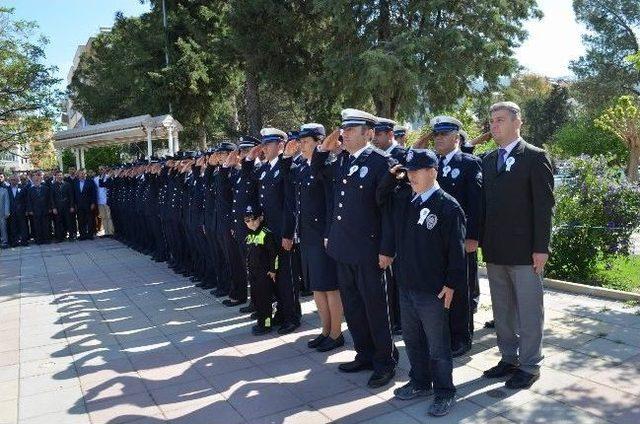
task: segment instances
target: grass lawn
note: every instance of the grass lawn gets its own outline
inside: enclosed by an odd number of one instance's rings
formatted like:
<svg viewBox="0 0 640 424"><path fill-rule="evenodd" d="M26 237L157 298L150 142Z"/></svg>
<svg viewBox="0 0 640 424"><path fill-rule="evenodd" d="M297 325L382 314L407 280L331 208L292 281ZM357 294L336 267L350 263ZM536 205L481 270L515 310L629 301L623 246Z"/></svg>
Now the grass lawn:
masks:
<svg viewBox="0 0 640 424"><path fill-rule="evenodd" d="M603 287L627 291L640 292L640 255L633 255L627 258L623 257L615 258L611 263L611 267L606 267L606 264L602 263L598 265L598 280Z"/></svg>

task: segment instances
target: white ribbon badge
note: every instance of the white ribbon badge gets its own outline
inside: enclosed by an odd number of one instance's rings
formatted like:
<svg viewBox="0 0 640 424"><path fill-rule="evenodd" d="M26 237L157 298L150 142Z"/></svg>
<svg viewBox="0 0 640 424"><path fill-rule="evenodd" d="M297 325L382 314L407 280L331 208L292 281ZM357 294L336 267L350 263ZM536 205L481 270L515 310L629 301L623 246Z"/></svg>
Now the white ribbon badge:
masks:
<svg viewBox="0 0 640 424"><path fill-rule="evenodd" d="M447 177L448 173L451 171L451 167L448 165L443 168L443 177Z"/></svg>
<svg viewBox="0 0 640 424"><path fill-rule="evenodd" d="M508 157L505 163L506 165L506 169L504 169L508 172L510 172L511 168L515 162L515 158L513 157Z"/></svg>
<svg viewBox="0 0 640 424"><path fill-rule="evenodd" d="M349 170L348 176L350 176L358 170L358 166L357 165L353 165Z"/></svg>
<svg viewBox="0 0 640 424"><path fill-rule="evenodd" d="M420 211L419 216L420 216L418 221L417 222L418 225L423 225L425 220L430 212L430 209L426 208L424 208Z"/></svg>

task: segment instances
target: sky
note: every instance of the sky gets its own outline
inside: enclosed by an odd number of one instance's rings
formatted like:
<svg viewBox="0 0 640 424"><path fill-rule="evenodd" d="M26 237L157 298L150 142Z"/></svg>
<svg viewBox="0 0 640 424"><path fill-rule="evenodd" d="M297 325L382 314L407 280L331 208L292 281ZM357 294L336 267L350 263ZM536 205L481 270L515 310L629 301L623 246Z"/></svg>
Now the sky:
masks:
<svg viewBox="0 0 640 424"><path fill-rule="evenodd" d="M149 3L141 4L139 0L0 0L0 5L14 7L16 16L21 19L36 21L40 27L40 32L50 40L46 49L47 63L58 67L58 77L65 81L78 45L85 44L88 38L98 32L99 28L112 25L116 11L122 11L125 16L136 16L149 10ZM526 22L525 26L530 36L516 52L516 59L529 71L554 78L571 76L568 66L570 61L579 57L585 51L580 38L585 28L576 23L571 4L573 0L538 0L538 4L545 16L542 20Z"/></svg>

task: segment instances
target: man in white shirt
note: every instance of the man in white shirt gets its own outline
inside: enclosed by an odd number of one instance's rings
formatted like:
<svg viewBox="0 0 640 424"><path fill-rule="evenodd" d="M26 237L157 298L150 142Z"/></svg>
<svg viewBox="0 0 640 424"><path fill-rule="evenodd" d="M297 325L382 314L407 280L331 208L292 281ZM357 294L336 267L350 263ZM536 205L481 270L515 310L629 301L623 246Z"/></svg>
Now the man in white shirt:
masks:
<svg viewBox="0 0 640 424"><path fill-rule="evenodd" d="M97 200L99 216L103 231L103 237L111 237L113 234L113 224L112 222L110 208L108 204L108 195L106 186L103 184L109 179L109 175L106 172L106 166L99 166L99 175L93 178L97 188Z"/></svg>

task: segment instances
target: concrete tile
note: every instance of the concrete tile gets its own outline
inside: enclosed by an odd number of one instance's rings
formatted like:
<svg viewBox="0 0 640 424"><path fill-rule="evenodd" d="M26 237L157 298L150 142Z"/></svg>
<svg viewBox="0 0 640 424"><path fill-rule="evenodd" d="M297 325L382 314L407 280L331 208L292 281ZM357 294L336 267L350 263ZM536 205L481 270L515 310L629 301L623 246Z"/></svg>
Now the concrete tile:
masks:
<svg viewBox="0 0 640 424"><path fill-rule="evenodd" d="M46 392L56 391L74 388L80 386L80 380L76 378L62 379L56 378L49 374L45 374L21 379L20 382L20 396L31 396Z"/></svg>
<svg viewBox="0 0 640 424"><path fill-rule="evenodd" d="M311 403L310 405L332 421L339 421L344 423L364 421L381 415L393 412L395 409L381 398L362 389L357 389L352 391L333 396L317 401Z"/></svg>
<svg viewBox="0 0 640 424"><path fill-rule="evenodd" d="M189 408L183 410L179 409L172 409L166 412L165 416L170 419L172 424L210 424L213 416L217 422L228 424L245 423L244 418L227 402L223 400L218 400L216 402L204 405L198 405L197 409ZM276 421L275 422L281 423L284 421Z"/></svg>
<svg viewBox="0 0 640 424"><path fill-rule="evenodd" d="M633 415L633 410L638 408L638 398L629 394L604 385L588 381L582 381L578 384L574 384L566 388L561 392L551 395L551 397L559 401L584 410L601 418L611 421L627 415Z"/></svg>
<svg viewBox="0 0 640 424"><path fill-rule="evenodd" d="M154 417L151 422L161 422L161 418L154 418L162 416L162 412L147 393L141 393L130 395L98 401L91 401L87 402L87 409L93 424L115 424L129 422L136 420L141 420L146 417Z"/></svg>
<svg viewBox="0 0 640 424"><path fill-rule="evenodd" d="M580 409L572 407L548 397L542 396L538 398L523 404L504 412L502 415L514 422L523 423L538 423L542 424L551 422L555 424L572 424L576 423L585 424L603 424L607 422Z"/></svg>
<svg viewBox="0 0 640 424"><path fill-rule="evenodd" d="M17 378L13 380L6 381L1 383L2 390L0 390L0 402L18 399L20 382Z"/></svg>
<svg viewBox="0 0 640 424"><path fill-rule="evenodd" d="M11 400L0 401L0 423L5 424L12 424L17 423L18 419L18 399Z"/></svg>
<svg viewBox="0 0 640 424"><path fill-rule="evenodd" d="M73 414L81 414L85 412L83 397L79 386L75 386L55 391L44 392L29 396L21 396L19 402L19 413L20 419L25 419L40 416L45 414L54 413L65 412Z"/></svg>

